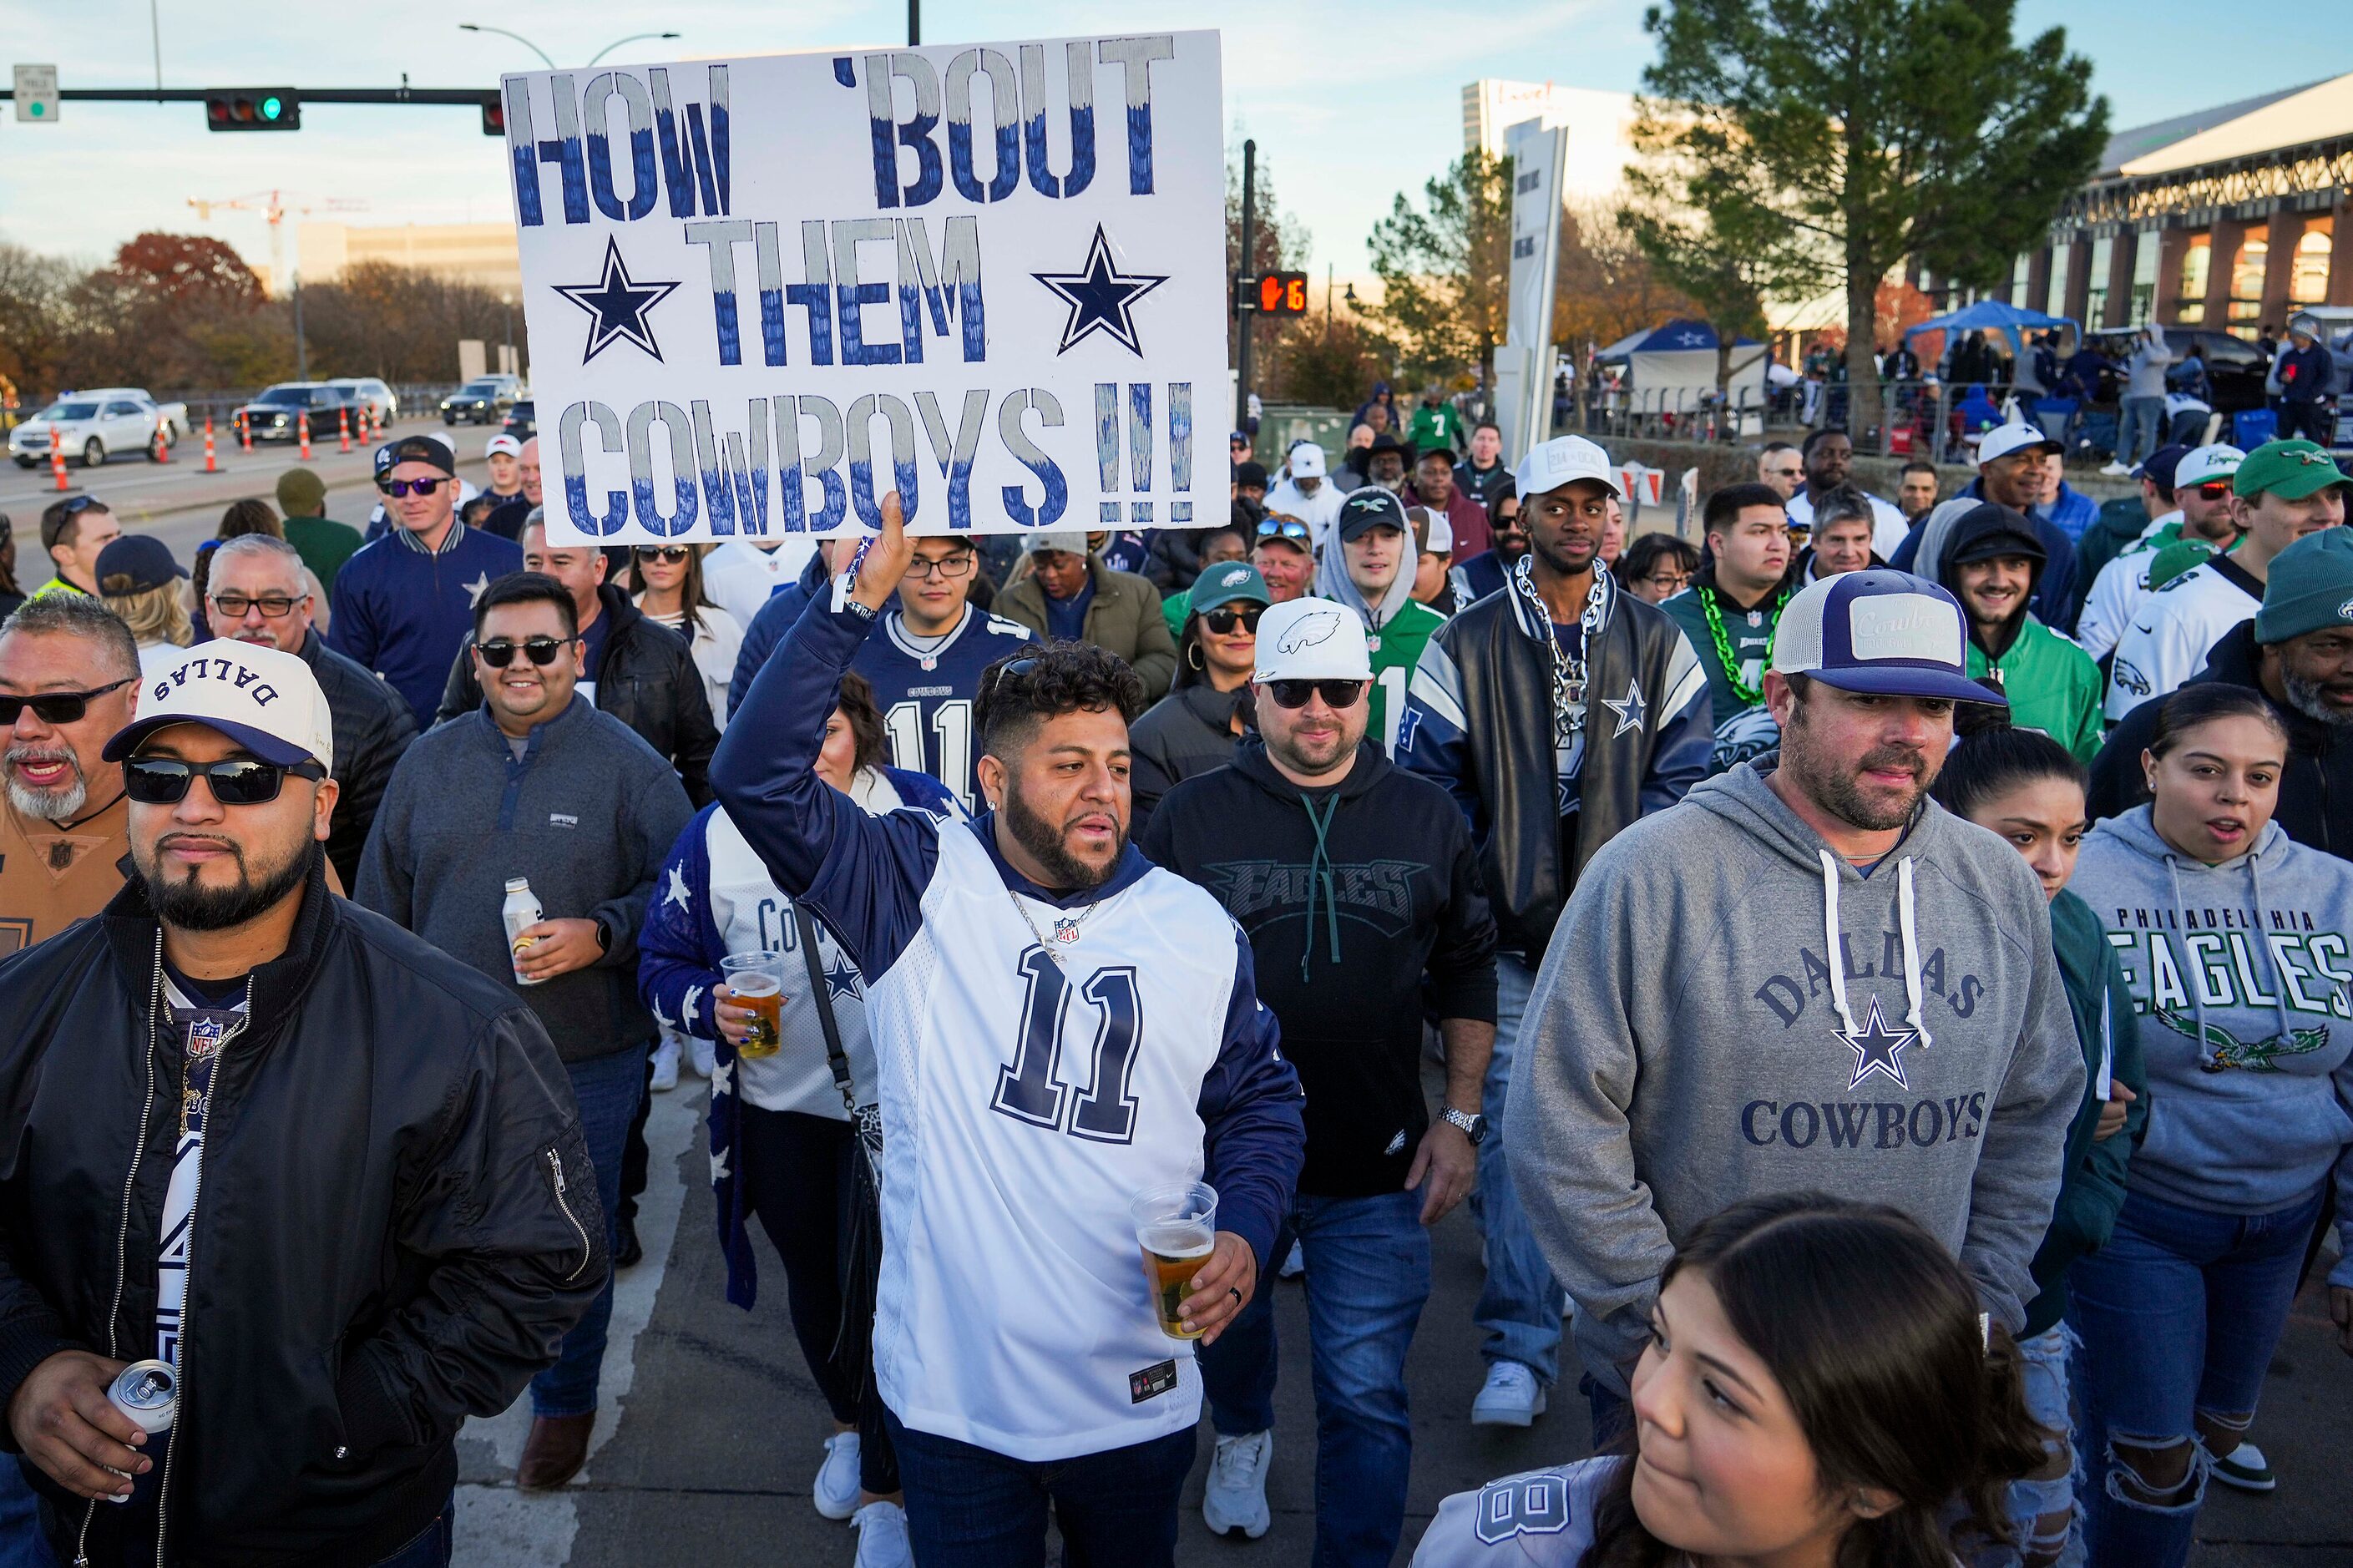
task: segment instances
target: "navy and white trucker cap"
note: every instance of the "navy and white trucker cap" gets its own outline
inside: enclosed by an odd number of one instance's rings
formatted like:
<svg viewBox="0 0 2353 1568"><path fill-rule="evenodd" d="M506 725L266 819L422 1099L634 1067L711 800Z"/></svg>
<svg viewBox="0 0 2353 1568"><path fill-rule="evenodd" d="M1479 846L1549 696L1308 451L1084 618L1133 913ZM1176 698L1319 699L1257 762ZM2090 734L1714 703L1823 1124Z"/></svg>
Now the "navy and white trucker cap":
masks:
<svg viewBox="0 0 2353 1568"><path fill-rule="evenodd" d="M1962 608L1951 593L1922 577L1891 570L1867 570L1819 580L1793 597L1780 614L1773 643L1772 668L1782 675L1803 674L1842 690L2007 705L2007 699L1968 678L1967 670L1967 636Z"/></svg>

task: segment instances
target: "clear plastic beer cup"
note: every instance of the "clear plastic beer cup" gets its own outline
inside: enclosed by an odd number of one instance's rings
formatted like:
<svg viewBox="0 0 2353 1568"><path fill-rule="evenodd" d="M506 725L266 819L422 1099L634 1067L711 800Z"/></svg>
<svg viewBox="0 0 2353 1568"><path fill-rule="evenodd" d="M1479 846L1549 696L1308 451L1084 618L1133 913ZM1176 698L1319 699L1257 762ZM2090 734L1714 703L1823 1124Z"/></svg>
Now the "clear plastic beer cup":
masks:
<svg viewBox="0 0 2353 1568"><path fill-rule="evenodd" d="M780 1016L782 998L782 955L774 950L725 955L721 963L732 1004L748 1009L754 1016L737 1052L747 1058L769 1058L777 1054L781 1046Z"/></svg>
<svg viewBox="0 0 2353 1568"><path fill-rule="evenodd" d="M1132 1198L1130 1209L1156 1316L1162 1331L1174 1339L1198 1339L1201 1330L1187 1325L1181 1314L1181 1304L1191 1292L1191 1279L1208 1261L1215 1246L1217 1194L1207 1184L1192 1182L1151 1188Z"/></svg>

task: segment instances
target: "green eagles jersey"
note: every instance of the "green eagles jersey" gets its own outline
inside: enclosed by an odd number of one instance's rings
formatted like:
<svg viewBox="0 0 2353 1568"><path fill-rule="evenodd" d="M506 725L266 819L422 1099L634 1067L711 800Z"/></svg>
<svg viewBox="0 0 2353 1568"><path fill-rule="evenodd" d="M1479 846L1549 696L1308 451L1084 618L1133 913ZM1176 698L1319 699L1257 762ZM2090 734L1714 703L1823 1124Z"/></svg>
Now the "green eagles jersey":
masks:
<svg viewBox="0 0 2353 1568"><path fill-rule="evenodd" d="M1395 756L1398 727L1405 710L1408 686L1423 650L1432 634L1446 622L1444 616L1419 602L1409 601L1376 633L1366 634L1373 678L1366 735L1378 741L1387 753Z"/></svg>

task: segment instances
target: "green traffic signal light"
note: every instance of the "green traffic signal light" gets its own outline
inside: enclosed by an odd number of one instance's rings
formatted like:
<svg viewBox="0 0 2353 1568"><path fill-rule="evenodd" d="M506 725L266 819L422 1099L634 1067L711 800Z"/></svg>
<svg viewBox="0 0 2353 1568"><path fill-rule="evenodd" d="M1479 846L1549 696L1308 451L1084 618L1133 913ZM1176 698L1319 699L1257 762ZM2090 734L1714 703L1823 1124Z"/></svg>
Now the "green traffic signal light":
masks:
<svg viewBox="0 0 2353 1568"><path fill-rule="evenodd" d="M281 117L283 107L281 100L273 95L262 99L260 104L260 113L263 120L275 122Z"/></svg>

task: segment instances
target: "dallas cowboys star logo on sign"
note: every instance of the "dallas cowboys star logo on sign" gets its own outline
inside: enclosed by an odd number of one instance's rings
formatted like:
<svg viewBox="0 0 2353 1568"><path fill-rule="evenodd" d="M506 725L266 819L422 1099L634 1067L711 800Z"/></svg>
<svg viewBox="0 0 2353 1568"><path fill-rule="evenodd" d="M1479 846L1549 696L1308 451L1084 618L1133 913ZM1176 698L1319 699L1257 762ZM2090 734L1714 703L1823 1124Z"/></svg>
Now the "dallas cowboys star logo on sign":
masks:
<svg viewBox="0 0 2353 1568"><path fill-rule="evenodd" d="M1855 1052L1856 1065L1850 1089L1859 1088L1866 1078L1874 1073L1883 1074L1900 1088L1909 1089L1908 1080L1900 1061L1901 1053L1918 1040L1918 1031L1909 1028L1893 1028L1886 1023L1876 995L1872 997L1861 1029L1833 1031L1837 1037Z"/></svg>
<svg viewBox="0 0 2353 1568"><path fill-rule="evenodd" d="M1626 697L1621 700L1602 699L1599 703L1615 716L1616 723L1612 732L1613 739L1630 731L1640 731L1643 726L1645 707L1638 682L1630 678Z"/></svg>
<svg viewBox="0 0 2353 1568"><path fill-rule="evenodd" d="M615 240L608 238L602 277L591 284L553 286L555 291L590 314L592 325L582 358L585 364L615 342L627 339L658 362L663 358L646 318L651 310L681 286L680 281L640 281L630 279Z"/></svg>
<svg viewBox="0 0 2353 1568"><path fill-rule="evenodd" d="M1098 225L1081 272L1065 274L1032 273L1036 279L1069 304L1071 310L1057 353L1065 353L1093 332L1103 331L1140 358L1143 354L1131 313L1134 303L1168 279L1164 276L1122 274L1115 268L1103 227Z"/></svg>

